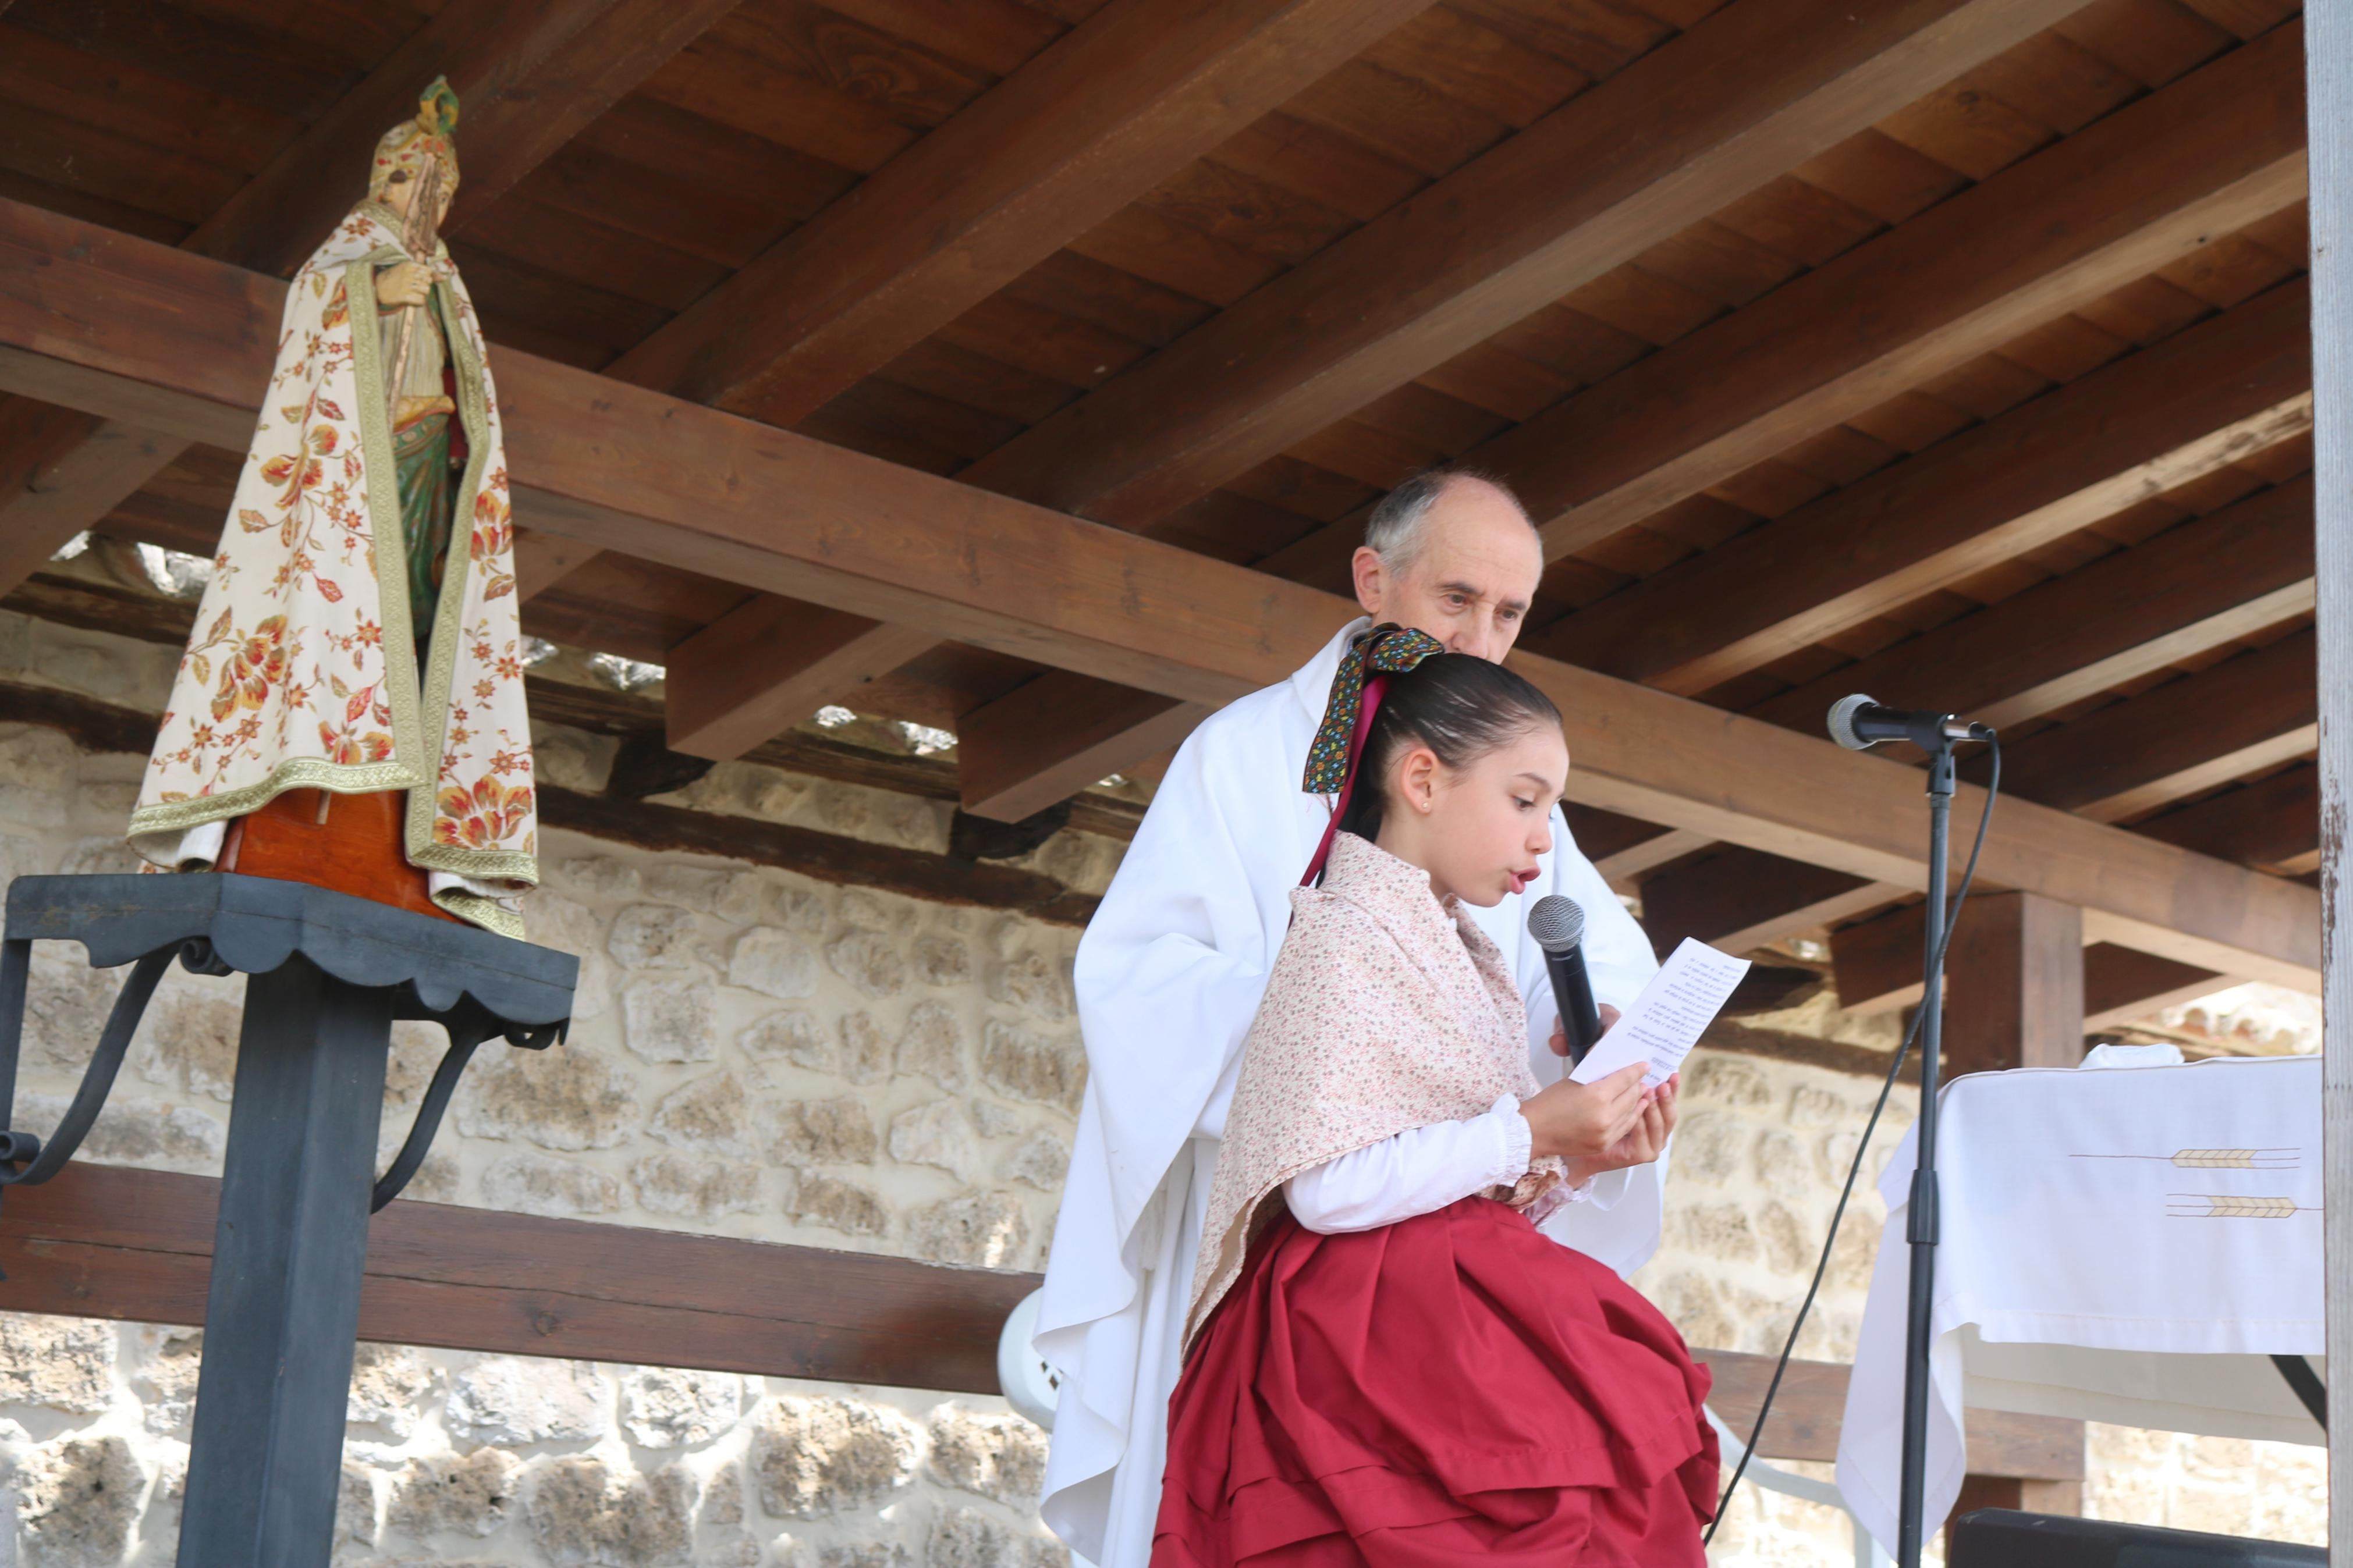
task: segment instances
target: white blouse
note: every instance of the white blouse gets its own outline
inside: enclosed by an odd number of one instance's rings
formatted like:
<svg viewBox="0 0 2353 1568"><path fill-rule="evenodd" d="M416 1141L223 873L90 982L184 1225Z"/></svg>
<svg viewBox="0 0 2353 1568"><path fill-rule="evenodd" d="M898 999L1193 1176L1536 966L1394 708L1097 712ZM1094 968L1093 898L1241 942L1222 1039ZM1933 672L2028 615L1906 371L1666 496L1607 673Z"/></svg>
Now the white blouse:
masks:
<svg viewBox="0 0 2353 1568"><path fill-rule="evenodd" d="M1513 1184L1525 1173L1531 1162L1532 1130L1514 1095L1506 1094L1487 1112L1466 1120L1426 1125L1342 1155L1289 1179L1283 1189L1287 1205L1303 1227L1324 1235L1369 1230L1437 1210L1493 1186ZM1581 1201L1591 1192L1591 1180L1574 1188L1557 1189L1559 1199L1539 1205L1548 1212L1561 1201Z"/></svg>

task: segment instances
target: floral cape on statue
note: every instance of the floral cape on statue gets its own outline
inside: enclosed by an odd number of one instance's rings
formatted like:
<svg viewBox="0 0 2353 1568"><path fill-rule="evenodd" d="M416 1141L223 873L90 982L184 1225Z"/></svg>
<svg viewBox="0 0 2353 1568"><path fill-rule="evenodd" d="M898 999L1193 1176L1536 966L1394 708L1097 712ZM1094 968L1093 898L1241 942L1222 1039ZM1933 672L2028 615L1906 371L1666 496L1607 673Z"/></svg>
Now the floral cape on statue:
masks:
<svg viewBox="0 0 2353 1568"><path fill-rule="evenodd" d="M427 879L436 906L501 934L522 935L514 900L536 880L534 795L501 421L476 313L445 247L434 246L432 299L446 330L468 461L455 486L452 534L425 668L419 670L412 626L384 354L376 323L375 268L405 260L399 214L372 200L357 206L290 282L273 377L129 830L131 846L159 868L203 868L218 857L226 824L293 788L344 795L407 790L404 854Z"/></svg>

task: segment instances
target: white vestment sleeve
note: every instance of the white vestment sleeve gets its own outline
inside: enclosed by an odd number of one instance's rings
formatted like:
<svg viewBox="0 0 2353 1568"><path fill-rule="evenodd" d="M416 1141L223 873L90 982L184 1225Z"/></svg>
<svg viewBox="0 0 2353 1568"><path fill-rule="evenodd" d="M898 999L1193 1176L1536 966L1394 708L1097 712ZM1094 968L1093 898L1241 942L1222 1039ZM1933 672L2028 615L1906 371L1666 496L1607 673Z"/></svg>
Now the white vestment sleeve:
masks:
<svg viewBox="0 0 2353 1568"><path fill-rule="evenodd" d="M1532 1133L1514 1096L1506 1095L1482 1116L1416 1128L1349 1152L1292 1178L1283 1188L1287 1206L1303 1227L1324 1235L1368 1230L1432 1212L1489 1188L1515 1182L1528 1170Z"/></svg>

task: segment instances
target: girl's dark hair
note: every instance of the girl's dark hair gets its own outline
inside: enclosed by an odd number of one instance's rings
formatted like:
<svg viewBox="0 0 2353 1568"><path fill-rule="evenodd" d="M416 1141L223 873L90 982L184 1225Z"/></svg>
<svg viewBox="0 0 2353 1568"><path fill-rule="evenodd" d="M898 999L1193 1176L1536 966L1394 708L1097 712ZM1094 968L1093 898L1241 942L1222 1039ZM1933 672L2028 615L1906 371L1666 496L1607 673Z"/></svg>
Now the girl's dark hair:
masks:
<svg viewBox="0 0 2353 1568"><path fill-rule="evenodd" d="M1443 653L1429 656L1412 671L1388 677L1386 693L1370 728L1352 795L1339 828L1369 839L1377 837L1381 827L1389 769L1406 746L1415 742L1427 746L1448 768L1460 768L1534 730L1562 723L1556 705L1529 681L1501 666L1469 654Z"/></svg>

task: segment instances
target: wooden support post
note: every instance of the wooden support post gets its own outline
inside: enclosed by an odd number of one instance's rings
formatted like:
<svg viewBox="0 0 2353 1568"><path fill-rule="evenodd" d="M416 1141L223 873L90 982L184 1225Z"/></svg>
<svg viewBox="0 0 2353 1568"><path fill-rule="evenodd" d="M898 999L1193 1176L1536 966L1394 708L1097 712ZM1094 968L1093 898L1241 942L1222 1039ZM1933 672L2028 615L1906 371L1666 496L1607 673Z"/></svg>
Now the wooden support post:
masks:
<svg viewBox="0 0 2353 1568"><path fill-rule="evenodd" d="M2032 892L1976 894L1966 903L1947 950L1944 1041L1945 1075L2021 1067L2072 1067L2081 1060L2084 1004L2082 911Z"/></svg>
<svg viewBox="0 0 2353 1568"><path fill-rule="evenodd" d="M2339 957L2353 913L2353 889L2343 862L2349 784L2353 782L2353 374L2346 337L2353 326L2353 276L2348 276L2344 247L2353 241L2353 9L2340 4L2313 7L2302 20L2306 36L2315 384L2316 552L2323 919L2324 1083L2324 1191L2334 1198L2324 1215L2327 1347L2339 1374L2329 1379L2328 1426L2335 1434L2353 1430L2353 1380L2342 1373L2353 1364L2353 971ZM2330 1560L2353 1563L2353 1444L2330 1442Z"/></svg>

